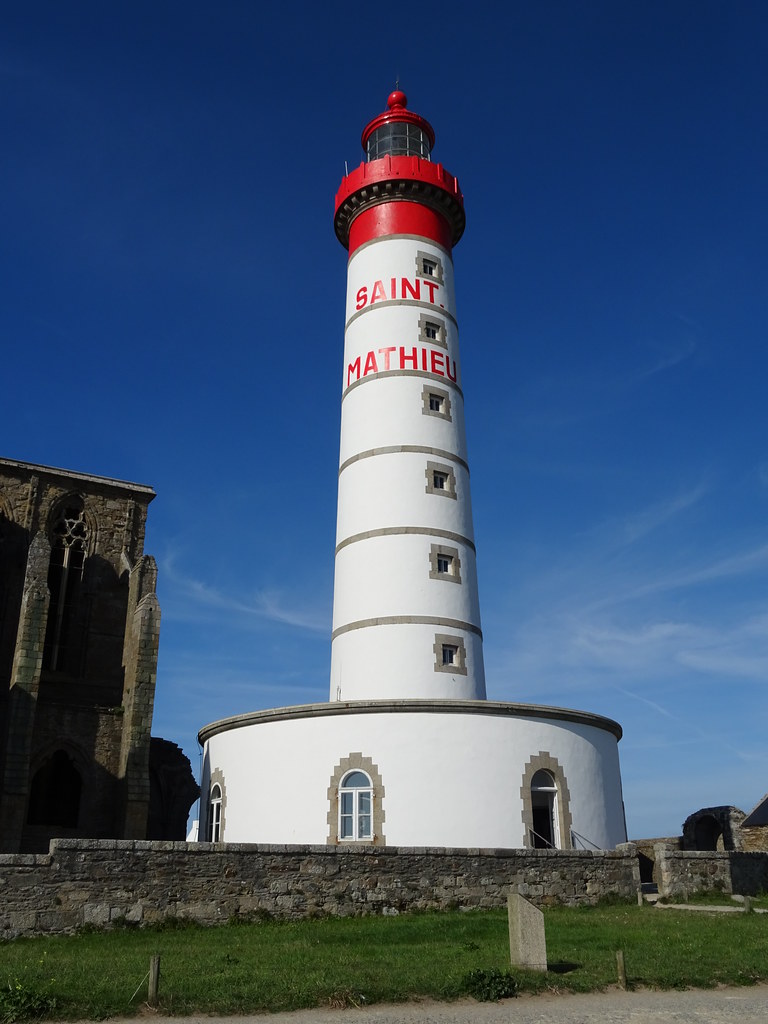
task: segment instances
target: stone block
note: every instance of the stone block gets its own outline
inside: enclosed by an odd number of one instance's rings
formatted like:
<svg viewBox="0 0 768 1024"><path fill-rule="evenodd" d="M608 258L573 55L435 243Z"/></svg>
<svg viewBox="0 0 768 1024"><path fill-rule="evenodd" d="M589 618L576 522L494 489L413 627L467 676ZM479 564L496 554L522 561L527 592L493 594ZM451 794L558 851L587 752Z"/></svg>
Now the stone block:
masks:
<svg viewBox="0 0 768 1024"><path fill-rule="evenodd" d="M110 908L108 904L102 903L93 903L83 908L83 923L97 927L104 926L110 921Z"/></svg>
<svg viewBox="0 0 768 1024"><path fill-rule="evenodd" d="M37 922L37 914L33 911L10 913L8 925L15 934L34 934Z"/></svg>
<svg viewBox="0 0 768 1024"><path fill-rule="evenodd" d="M510 893L507 898L511 965L533 970L546 971L547 967L546 945L544 919L541 911L517 893Z"/></svg>

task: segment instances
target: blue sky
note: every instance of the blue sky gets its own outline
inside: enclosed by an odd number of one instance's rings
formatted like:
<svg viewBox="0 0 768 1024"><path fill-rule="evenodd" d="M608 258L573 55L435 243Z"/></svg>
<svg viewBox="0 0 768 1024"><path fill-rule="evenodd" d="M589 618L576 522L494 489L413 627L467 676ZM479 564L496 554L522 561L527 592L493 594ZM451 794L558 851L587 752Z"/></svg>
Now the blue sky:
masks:
<svg viewBox="0 0 768 1024"><path fill-rule="evenodd" d="M345 169L360 163L360 130L384 105L396 78L438 134L434 157L460 178L469 226L454 254L489 697L582 708L618 719L629 835L675 835L688 813L715 803L750 809L768 788L768 406L766 402L768 107L768 5L754 2L559 2L413 7L114 2L31 3L5 6L0 34L2 455L147 483L159 493L151 507L146 549L158 558L163 619L154 732L180 743L198 769L197 730L208 721L257 708L327 699L346 257L332 230L333 198Z"/></svg>

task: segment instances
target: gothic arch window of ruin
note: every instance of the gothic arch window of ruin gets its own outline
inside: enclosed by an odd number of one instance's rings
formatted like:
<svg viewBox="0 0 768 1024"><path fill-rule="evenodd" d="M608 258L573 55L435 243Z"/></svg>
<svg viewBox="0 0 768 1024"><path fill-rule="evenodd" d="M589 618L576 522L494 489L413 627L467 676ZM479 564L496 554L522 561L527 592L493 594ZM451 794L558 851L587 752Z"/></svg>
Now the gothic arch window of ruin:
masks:
<svg viewBox="0 0 768 1024"><path fill-rule="evenodd" d="M74 829L78 826L82 786L82 777L72 758L64 749L57 749L38 769L33 776L30 792L28 812L28 825L55 826Z"/></svg>
<svg viewBox="0 0 768 1024"><path fill-rule="evenodd" d="M567 849L572 848L571 829L570 795L564 772L557 759L545 751L541 751L530 759L525 768L520 794L523 806L524 846L528 848Z"/></svg>
<svg viewBox="0 0 768 1024"><path fill-rule="evenodd" d="M9 534L13 519L9 503L5 499L0 493L0 546Z"/></svg>
<svg viewBox="0 0 768 1024"><path fill-rule="evenodd" d="M19 612L23 587L27 553L26 532L14 519L10 504L0 493L0 679L4 680L10 677L17 632Z"/></svg>
<svg viewBox="0 0 768 1024"><path fill-rule="evenodd" d="M704 815L696 821L694 830L695 842L695 849L701 851L721 851L725 850L722 826L713 815Z"/></svg>
<svg viewBox="0 0 768 1024"><path fill-rule="evenodd" d="M85 515L83 499L78 495L70 495L60 502L52 518L50 529L51 555L48 578L50 602L43 661L43 667L52 671L66 671L76 674L79 667L80 639L77 616L89 539L89 530Z"/></svg>
<svg viewBox="0 0 768 1024"><path fill-rule="evenodd" d="M682 828L682 846L684 850L715 851L720 852L742 850L744 846L740 828L745 817L744 813L737 807L722 805L700 809L686 818Z"/></svg>

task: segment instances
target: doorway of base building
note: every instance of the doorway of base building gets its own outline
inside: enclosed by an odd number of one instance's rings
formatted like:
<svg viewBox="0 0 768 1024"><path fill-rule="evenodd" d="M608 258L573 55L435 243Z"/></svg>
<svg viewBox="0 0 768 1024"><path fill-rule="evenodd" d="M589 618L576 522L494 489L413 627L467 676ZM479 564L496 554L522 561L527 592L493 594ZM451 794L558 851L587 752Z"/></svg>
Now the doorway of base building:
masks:
<svg viewBox="0 0 768 1024"><path fill-rule="evenodd" d="M546 848L550 849L559 848L560 842L557 801L557 786L553 776L548 770L540 769L534 775L531 781L531 798L533 823L532 834L532 844L534 848Z"/></svg>

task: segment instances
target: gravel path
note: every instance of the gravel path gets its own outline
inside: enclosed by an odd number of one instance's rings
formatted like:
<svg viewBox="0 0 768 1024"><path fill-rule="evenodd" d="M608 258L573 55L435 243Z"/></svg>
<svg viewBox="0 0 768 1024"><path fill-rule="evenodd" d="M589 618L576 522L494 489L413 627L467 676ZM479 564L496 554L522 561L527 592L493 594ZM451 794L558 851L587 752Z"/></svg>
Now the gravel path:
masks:
<svg viewBox="0 0 768 1024"><path fill-rule="evenodd" d="M189 1017L178 1020L178 1024L768 1024L768 985L744 988L724 988L713 990L609 992L593 994L522 997L497 1003L477 1003L471 1000L452 1003L426 1003L339 1010L320 1009L237 1018Z"/></svg>

